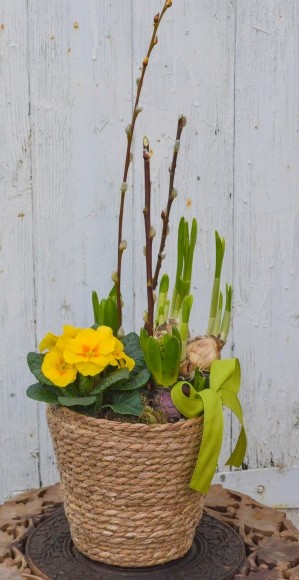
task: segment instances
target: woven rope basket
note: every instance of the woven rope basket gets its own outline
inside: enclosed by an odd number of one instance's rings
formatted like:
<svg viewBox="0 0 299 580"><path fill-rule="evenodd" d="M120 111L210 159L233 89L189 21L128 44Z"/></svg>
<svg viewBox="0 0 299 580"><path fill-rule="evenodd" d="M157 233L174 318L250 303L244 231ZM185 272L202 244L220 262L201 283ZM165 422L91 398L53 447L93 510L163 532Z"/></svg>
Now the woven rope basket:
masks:
<svg viewBox="0 0 299 580"><path fill-rule="evenodd" d="M107 564L128 567L142 567L165 563L183 556L191 547L196 527L201 517L205 496L191 490L188 485L196 462L201 439L203 422L201 418L192 419L172 424L151 425L123 423L88 417L74 412L66 408L52 405L47 408L48 423L53 440L60 473L65 510L70 525L71 535L77 549L90 558Z"/></svg>

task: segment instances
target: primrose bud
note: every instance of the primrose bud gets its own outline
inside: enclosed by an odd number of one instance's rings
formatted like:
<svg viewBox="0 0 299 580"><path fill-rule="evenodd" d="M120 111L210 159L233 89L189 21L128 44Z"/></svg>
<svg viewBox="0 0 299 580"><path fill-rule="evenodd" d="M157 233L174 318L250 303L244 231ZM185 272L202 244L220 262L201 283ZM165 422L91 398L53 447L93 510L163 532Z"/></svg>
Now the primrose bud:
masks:
<svg viewBox="0 0 299 580"><path fill-rule="evenodd" d="M120 189L121 192L124 193L127 191L127 183L125 182L123 182Z"/></svg>
<svg viewBox="0 0 299 580"><path fill-rule="evenodd" d="M174 145L174 152L178 153L177 152L179 151L180 147L180 140L176 140L175 144Z"/></svg>
<svg viewBox="0 0 299 580"><path fill-rule="evenodd" d="M171 198L174 199L178 196L178 194L177 189L175 188L172 189Z"/></svg>
<svg viewBox="0 0 299 580"><path fill-rule="evenodd" d="M136 108L136 113L138 114L142 112L143 108L141 104L139 103Z"/></svg>
<svg viewBox="0 0 299 580"><path fill-rule="evenodd" d="M146 311L144 311L143 318L144 322L147 322L148 320L148 312Z"/></svg>
<svg viewBox="0 0 299 580"><path fill-rule="evenodd" d="M112 272L111 278L114 283L117 283L118 281L118 273L119 272L116 271Z"/></svg>
<svg viewBox="0 0 299 580"><path fill-rule="evenodd" d="M118 329L117 334L118 338L120 338L120 339L124 337L125 335L124 329L122 326Z"/></svg>
<svg viewBox="0 0 299 580"><path fill-rule="evenodd" d="M147 250L146 246L143 246L143 255L146 256L147 251L145 250Z"/></svg>
<svg viewBox="0 0 299 580"><path fill-rule="evenodd" d="M182 115L180 117L182 126L185 127L187 123L187 119L186 116Z"/></svg>
<svg viewBox="0 0 299 580"><path fill-rule="evenodd" d="M128 241L124 240L119 244L119 247L120 251L124 251L127 247L127 242Z"/></svg>
<svg viewBox="0 0 299 580"><path fill-rule="evenodd" d="M156 235L156 231L154 227L151 227L150 230L150 238L154 238Z"/></svg>
<svg viewBox="0 0 299 580"><path fill-rule="evenodd" d="M143 65L145 68L148 64L149 58L146 56L143 60Z"/></svg>
<svg viewBox="0 0 299 580"><path fill-rule="evenodd" d="M132 132L132 125L130 124L128 124L125 130L126 134L129 136L131 136Z"/></svg>

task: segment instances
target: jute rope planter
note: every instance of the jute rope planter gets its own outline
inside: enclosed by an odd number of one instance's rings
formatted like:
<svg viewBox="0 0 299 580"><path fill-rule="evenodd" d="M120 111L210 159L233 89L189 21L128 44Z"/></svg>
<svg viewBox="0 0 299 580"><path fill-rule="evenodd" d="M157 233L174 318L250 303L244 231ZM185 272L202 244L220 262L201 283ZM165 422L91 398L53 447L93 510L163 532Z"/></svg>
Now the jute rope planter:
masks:
<svg viewBox="0 0 299 580"><path fill-rule="evenodd" d="M191 419L172 424L145 425L104 420L78 414L64 407L52 405L47 408L47 418L54 445L60 473L65 510L70 525L71 535L77 549L91 559L118 566L141 567L164 563L182 557L191 547L196 528L202 515L205 496L190 489L189 484L199 451L203 424L202 418Z"/></svg>

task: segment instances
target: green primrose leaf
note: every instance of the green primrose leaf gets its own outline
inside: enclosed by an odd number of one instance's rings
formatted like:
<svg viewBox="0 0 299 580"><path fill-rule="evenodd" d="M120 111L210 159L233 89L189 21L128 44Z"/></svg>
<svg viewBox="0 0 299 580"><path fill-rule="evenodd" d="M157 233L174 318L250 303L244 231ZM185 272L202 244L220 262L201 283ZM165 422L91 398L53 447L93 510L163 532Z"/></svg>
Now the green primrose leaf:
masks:
<svg viewBox="0 0 299 580"><path fill-rule="evenodd" d="M145 335L141 332L140 338L135 332L131 332L121 339L121 341L124 346L125 353L135 361L135 365L134 369L130 372L130 377L137 375L142 370L146 367L144 352L144 348L141 344L141 335L146 343L147 339L147 334L145 329L141 329L145 331Z"/></svg>
<svg viewBox="0 0 299 580"><path fill-rule="evenodd" d="M29 368L32 373L38 380L42 384L54 387L56 386L42 373L41 368L45 356L46 355L33 352L29 352L27 356L27 361Z"/></svg>
<svg viewBox="0 0 299 580"><path fill-rule="evenodd" d="M132 378L130 377L127 383L119 383L115 386L115 390L120 391L129 391L141 388L142 387L147 383L150 378L150 372L146 369L142 369L136 376Z"/></svg>
<svg viewBox="0 0 299 580"><path fill-rule="evenodd" d="M100 380L95 388L92 390L91 395L96 395L102 393L106 390L110 388L120 382L128 381L130 377L130 374L127 368L123 368L112 372L108 375Z"/></svg>
<svg viewBox="0 0 299 580"><path fill-rule="evenodd" d="M143 410L143 406L141 398L139 392L135 390L129 393L125 392L120 392L116 391L112 392L109 392L109 399L103 407L109 407L116 413L127 415L132 415L139 416Z"/></svg>
<svg viewBox="0 0 299 580"><path fill-rule="evenodd" d="M28 397L36 401L55 404L58 403L58 396L52 386L37 383L28 387L26 393Z"/></svg>
<svg viewBox="0 0 299 580"><path fill-rule="evenodd" d="M68 407L77 406L89 406L95 403L97 397L93 396L83 397L73 397L61 396L59 397L58 398L59 402L64 406Z"/></svg>

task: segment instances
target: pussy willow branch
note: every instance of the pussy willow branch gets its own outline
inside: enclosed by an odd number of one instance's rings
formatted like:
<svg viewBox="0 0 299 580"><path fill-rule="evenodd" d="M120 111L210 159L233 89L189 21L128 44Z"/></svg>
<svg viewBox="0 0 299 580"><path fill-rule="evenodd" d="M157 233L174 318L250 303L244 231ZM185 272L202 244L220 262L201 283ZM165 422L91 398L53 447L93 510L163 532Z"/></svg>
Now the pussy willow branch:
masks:
<svg viewBox="0 0 299 580"><path fill-rule="evenodd" d="M157 262L153 279L153 291L157 287L159 275L162 263L163 256L166 240L168 233L168 229L169 219L172 203L175 197L174 186L174 182L176 167L181 135L183 129L186 124L186 119L182 114L178 120L175 146L174 147L172 163L169 169L170 174L169 185L169 189L167 205L166 209L162 211L161 216L163 223L160 245L157 260Z"/></svg>
<svg viewBox="0 0 299 580"><path fill-rule="evenodd" d="M145 203L143 213L144 213L145 231L146 242L145 249L146 265L147 287L147 298L148 306L147 315L145 321L145 327L149 335L153 335L154 298L153 295L152 264L152 244L154 235L154 231L151 225L151 191L150 168L150 164L149 143L148 139L144 136L143 143L144 175Z"/></svg>
<svg viewBox="0 0 299 580"><path fill-rule="evenodd" d="M166 0L163 7L162 11L154 17L154 28L146 56L143 60L141 76L138 81L138 87L133 110L131 123L127 132L127 147L125 159L125 163L123 177L123 183L121 189L121 196L119 216L118 237L117 275L115 281L117 296L117 308L118 312L119 326L122 326L122 310L121 287L121 281L122 259L123 252L122 245L123 237L122 233L123 229L123 223L124 207L126 188L127 179L131 158L131 149L134 130L137 117L139 112L138 107L142 86L151 53L158 40L156 34L163 16L166 11L172 4L172 0Z"/></svg>

